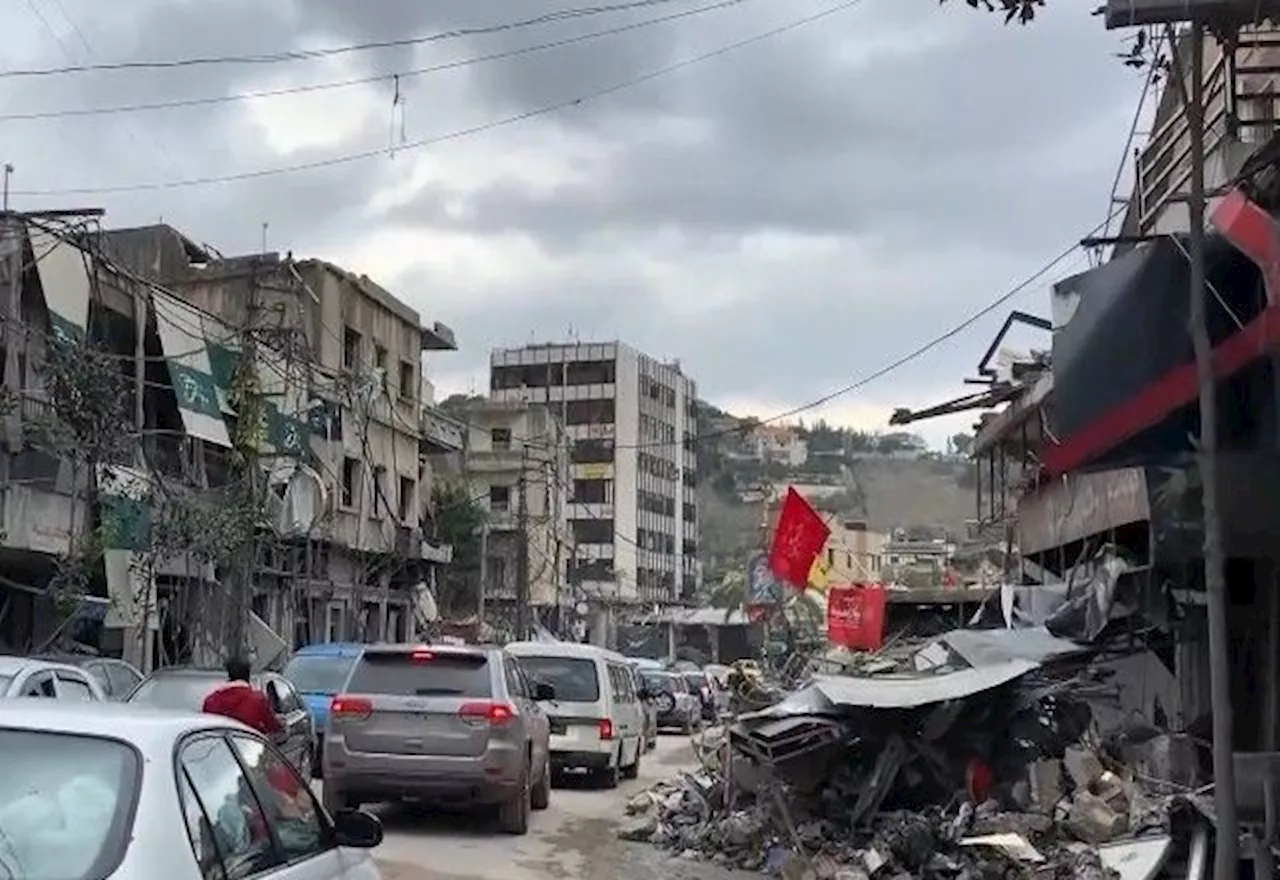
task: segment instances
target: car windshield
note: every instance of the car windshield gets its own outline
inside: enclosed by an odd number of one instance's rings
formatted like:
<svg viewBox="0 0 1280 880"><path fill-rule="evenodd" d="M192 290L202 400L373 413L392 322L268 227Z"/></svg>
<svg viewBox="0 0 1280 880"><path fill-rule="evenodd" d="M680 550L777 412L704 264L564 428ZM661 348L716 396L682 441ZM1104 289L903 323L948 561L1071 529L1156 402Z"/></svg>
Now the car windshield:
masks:
<svg viewBox="0 0 1280 880"><path fill-rule="evenodd" d="M650 672L643 675L646 684L649 689L654 691L672 693L679 692L676 686L676 680L669 674Z"/></svg>
<svg viewBox="0 0 1280 880"><path fill-rule="evenodd" d="M580 658L544 656L520 656L520 662L526 673L536 681L550 685L555 689L555 701L592 703L600 700L600 690L596 664L593 660Z"/></svg>
<svg viewBox="0 0 1280 880"><path fill-rule="evenodd" d="M350 657L311 655L299 655L292 658L283 670L283 674L299 692L310 694L333 695L342 689L353 666L356 658Z"/></svg>
<svg viewBox="0 0 1280 880"><path fill-rule="evenodd" d="M356 664L346 689L352 693L403 696L456 696L474 698L487 698L493 695L487 658L480 654L427 652L419 654L399 653L366 653Z"/></svg>
<svg viewBox="0 0 1280 880"><path fill-rule="evenodd" d="M146 679L129 695L128 702L137 703L164 709L199 711L205 698L220 685L224 683L224 679L211 675L207 677L196 675L161 675Z"/></svg>
<svg viewBox="0 0 1280 880"><path fill-rule="evenodd" d="M118 865L131 834L130 818L141 775L137 753L122 743L98 737L0 728L0 754L4 755L5 772L0 775L0 880L35 878L46 880L86 880L110 875Z"/></svg>

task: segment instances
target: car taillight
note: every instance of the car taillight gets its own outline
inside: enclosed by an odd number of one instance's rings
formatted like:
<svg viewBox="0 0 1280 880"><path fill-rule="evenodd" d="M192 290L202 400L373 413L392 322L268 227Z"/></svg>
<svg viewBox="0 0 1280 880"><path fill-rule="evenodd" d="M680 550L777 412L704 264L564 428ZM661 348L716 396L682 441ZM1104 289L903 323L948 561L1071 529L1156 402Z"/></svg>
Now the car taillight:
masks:
<svg viewBox="0 0 1280 880"><path fill-rule="evenodd" d="M503 725L512 720L514 716L514 711L511 706L503 703L485 702L466 703L459 709L459 714L462 719L470 723L484 723L495 726Z"/></svg>
<svg viewBox="0 0 1280 880"><path fill-rule="evenodd" d="M410 656L412 662L428 662L434 659L435 655L432 651L423 649L413 650Z"/></svg>
<svg viewBox="0 0 1280 880"><path fill-rule="evenodd" d="M367 718L371 715L373 709L372 702L368 699L344 695L340 695L333 698L330 707L330 714L332 718L351 719L357 720Z"/></svg>
<svg viewBox="0 0 1280 880"><path fill-rule="evenodd" d="M611 719L600 719L598 727L600 740L611 740L614 736L614 726Z"/></svg>

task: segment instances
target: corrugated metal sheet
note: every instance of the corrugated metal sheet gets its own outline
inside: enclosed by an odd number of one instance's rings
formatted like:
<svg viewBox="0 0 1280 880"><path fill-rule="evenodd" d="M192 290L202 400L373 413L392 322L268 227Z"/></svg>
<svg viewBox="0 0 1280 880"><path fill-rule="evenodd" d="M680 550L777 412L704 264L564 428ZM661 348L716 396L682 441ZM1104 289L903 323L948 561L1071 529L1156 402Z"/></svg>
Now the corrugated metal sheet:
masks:
<svg viewBox="0 0 1280 880"><path fill-rule="evenodd" d="M906 675L884 675L862 678L835 676L816 677L812 686L836 706L853 706L875 708L911 708L971 696L1012 681L1038 668L1038 663L1023 659L1010 659L998 664L941 673Z"/></svg>

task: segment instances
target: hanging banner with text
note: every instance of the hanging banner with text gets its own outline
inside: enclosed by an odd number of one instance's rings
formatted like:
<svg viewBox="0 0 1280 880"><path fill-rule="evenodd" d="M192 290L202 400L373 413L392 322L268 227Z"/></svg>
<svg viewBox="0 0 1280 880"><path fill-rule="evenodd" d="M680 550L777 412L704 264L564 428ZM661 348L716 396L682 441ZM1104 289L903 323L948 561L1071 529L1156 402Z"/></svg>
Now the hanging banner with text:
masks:
<svg viewBox="0 0 1280 880"><path fill-rule="evenodd" d="M884 587L877 585L856 585L830 588L827 593L827 629L828 639L831 643L851 650L874 651L882 647L884 635L886 600Z"/></svg>

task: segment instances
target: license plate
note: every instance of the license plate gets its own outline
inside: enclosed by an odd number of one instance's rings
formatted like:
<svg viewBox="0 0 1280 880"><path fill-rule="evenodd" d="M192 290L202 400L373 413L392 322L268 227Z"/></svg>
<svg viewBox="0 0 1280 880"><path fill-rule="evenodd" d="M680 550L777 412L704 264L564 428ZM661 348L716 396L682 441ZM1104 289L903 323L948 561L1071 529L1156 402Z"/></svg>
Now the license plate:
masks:
<svg viewBox="0 0 1280 880"><path fill-rule="evenodd" d="M563 735L567 733L567 727L566 722L554 720L550 722L550 733L558 735Z"/></svg>

